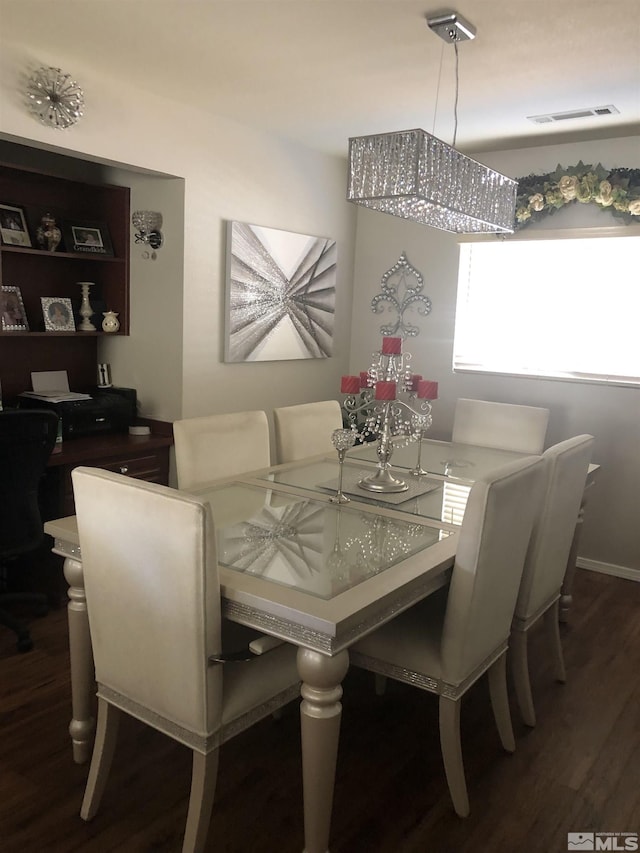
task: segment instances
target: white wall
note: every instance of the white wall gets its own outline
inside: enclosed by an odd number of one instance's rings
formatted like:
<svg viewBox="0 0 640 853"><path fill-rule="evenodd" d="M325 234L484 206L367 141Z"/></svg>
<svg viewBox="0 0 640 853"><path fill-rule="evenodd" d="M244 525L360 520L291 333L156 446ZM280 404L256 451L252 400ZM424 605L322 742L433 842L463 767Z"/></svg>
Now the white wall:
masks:
<svg viewBox="0 0 640 853"><path fill-rule="evenodd" d="M12 40L0 43L0 134L15 141L113 164L112 178L118 183L124 171L149 170L165 174L163 179L133 175L132 209L143 206L162 209L157 181L184 180L184 210L164 209L166 247L155 262L141 260L132 246L131 287L131 338L104 341L100 356L111 362L119 384L137 387L145 415L165 419L252 408L263 409L338 396L340 376L346 371L348 361L355 224L355 211L345 200L345 166L344 159L322 155L218 117L137 90L133 81L126 88L95 74L90 67L72 66L86 93L86 116L73 128L61 132L41 125L29 114L20 93L26 73L33 65L32 46ZM222 363L225 247L225 221L231 219L336 239L338 252L336 313L333 358L254 364L226 364ZM52 15L50 56L39 51L37 64L65 65L65 56L55 52L57 18ZM179 263L169 254L184 241ZM172 186L173 196L180 197L180 186Z"/></svg>
<svg viewBox="0 0 640 853"><path fill-rule="evenodd" d="M452 361L458 262L457 238L453 235L364 209L358 211L352 343L350 372L367 369L371 352L378 347L383 316L371 313L370 299L380 291L380 278L405 249L410 262L425 275L424 293L432 299L432 314L419 320L420 335L405 346L413 354L415 371L440 382L440 399L434 404L432 437L445 439L450 437L456 398L467 397L548 407L551 411L547 445L580 433L592 433L596 438L594 461L602 465L587 511L579 555L595 561L640 571L640 538L637 532L637 497L640 472L640 393L639 389L487 375L453 374ZM578 162L601 163L606 167L640 167L640 147L638 137L479 154L479 160L513 177L552 172L558 163L568 168ZM555 215L551 226L569 228L588 224L611 225L619 222L602 211L574 206ZM636 276L629 276L630 287L637 287ZM606 299L606 282L603 282L602 299ZM539 332L544 340L544 325Z"/></svg>
<svg viewBox="0 0 640 853"><path fill-rule="evenodd" d="M136 243L133 228L130 237L130 336L98 339L98 359L110 364L113 384L137 389L139 413L172 421L181 416L183 375L184 229L184 183L183 179L144 174L120 168L105 169L104 181L131 187L131 211L143 209L163 212L164 245L152 260L148 245Z"/></svg>

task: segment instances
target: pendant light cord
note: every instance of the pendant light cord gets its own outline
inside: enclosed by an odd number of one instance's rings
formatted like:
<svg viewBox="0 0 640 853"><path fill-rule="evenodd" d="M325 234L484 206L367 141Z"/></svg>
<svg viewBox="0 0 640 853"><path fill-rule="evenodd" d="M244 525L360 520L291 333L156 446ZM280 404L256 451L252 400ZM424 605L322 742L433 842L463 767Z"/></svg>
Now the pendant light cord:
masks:
<svg viewBox="0 0 640 853"><path fill-rule="evenodd" d="M443 64L444 48L444 42L441 49L441 55L440 59L436 93L435 105L433 119L432 135L436 136L435 129L436 125L436 121L438 110L440 91L442 71Z"/></svg>
<svg viewBox="0 0 640 853"><path fill-rule="evenodd" d="M458 109L459 87L459 65L458 42L456 39L453 43L455 52L455 89L454 112L454 127L452 147L455 147L456 143L458 124ZM436 96L433 120L432 133L436 137L435 129L439 103L443 62L444 52L444 41L443 43L441 53L437 83Z"/></svg>
<svg viewBox="0 0 640 853"><path fill-rule="evenodd" d="M453 146L455 149L458 125L458 107L459 85L459 65L458 40L454 41L455 59L455 90L454 113L454 130L452 148Z"/></svg>

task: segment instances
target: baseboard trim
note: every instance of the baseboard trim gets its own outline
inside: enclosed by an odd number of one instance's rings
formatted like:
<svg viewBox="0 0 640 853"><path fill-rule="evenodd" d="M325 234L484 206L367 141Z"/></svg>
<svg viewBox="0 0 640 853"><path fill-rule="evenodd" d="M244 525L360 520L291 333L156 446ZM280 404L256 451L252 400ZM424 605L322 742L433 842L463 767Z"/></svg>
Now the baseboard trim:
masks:
<svg viewBox="0 0 640 853"><path fill-rule="evenodd" d="M640 570L628 567L611 564L579 557L576 564L578 568L582 568L587 570L606 574L621 578L640 582Z"/></svg>

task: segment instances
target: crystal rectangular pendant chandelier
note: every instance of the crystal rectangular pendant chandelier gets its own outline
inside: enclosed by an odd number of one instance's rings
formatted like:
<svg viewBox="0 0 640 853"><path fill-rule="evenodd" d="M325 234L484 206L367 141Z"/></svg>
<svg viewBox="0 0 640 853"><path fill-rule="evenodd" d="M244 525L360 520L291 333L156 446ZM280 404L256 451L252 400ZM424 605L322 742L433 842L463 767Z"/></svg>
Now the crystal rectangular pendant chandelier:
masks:
<svg viewBox="0 0 640 853"><path fill-rule="evenodd" d="M349 140L348 200L372 209L454 233L512 233L514 229L517 182L464 155L436 137L420 129L414 129L353 138Z"/></svg>
<svg viewBox="0 0 640 853"><path fill-rule="evenodd" d="M347 199L354 203L412 221L454 233L512 233L514 229L517 186L516 181L466 156L453 147L420 128L351 138L349 142L348 181ZM455 45L457 62L457 42L475 38L475 28L454 12L427 19L428 26L447 42Z"/></svg>

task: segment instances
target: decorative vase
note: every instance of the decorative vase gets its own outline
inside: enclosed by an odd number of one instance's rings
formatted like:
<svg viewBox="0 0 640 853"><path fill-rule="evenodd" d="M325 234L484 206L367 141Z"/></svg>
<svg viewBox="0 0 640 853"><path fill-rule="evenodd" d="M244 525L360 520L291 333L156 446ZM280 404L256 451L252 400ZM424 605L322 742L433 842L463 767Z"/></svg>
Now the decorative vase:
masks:
<svg viewBox="0 0 640 853"><path fill-rule="evenodd" d="M61 229L57 227L55 218L49 214L45 214L41 219L41 222L36 231L36 238L39 248L51 252L55 252L61 241Z"/></svg>
<svg viewBox="0 0 640 853"><path fill-rule="evenodd" d="M102 322L102 328L105 333L114 333L118 331L120 327L120 324L118 319L118 313L111 311L103 312L104 318Z"/></svg>
<svg viewBox="0 0 640 853"><path fill-rule="evenodd" d="M95 284L92 282L76 282L81 287L82 295L82 300L79 313L82 318L82 321L79 327L79 331L96 331L96 328L90 320L94 312L89 300L89 294L90 288Z"/></svg>

